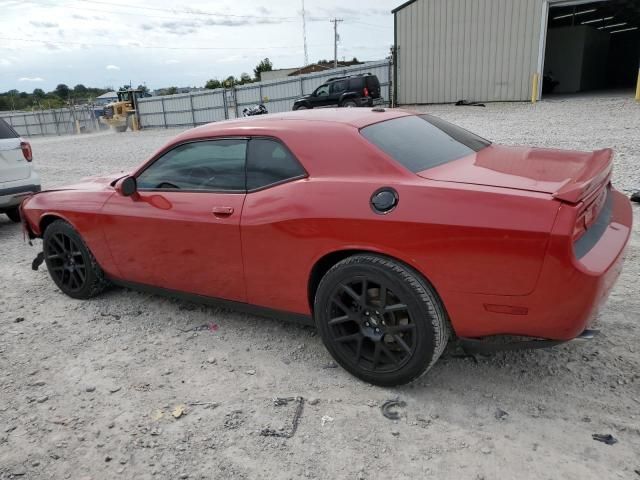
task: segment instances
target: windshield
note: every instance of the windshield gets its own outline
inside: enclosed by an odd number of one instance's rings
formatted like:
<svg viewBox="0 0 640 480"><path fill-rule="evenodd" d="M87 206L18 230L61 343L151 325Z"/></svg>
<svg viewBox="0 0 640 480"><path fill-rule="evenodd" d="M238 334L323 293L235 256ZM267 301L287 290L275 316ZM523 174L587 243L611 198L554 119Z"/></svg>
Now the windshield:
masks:
<svg viewBox="0 0 640 480"><path fill-rule="evenodd" d="M415 173L464 157L489 146L490 142L462 128L430 115L411 115L374 124L361 129L361 133L364 137L411 171Z"/></svg>

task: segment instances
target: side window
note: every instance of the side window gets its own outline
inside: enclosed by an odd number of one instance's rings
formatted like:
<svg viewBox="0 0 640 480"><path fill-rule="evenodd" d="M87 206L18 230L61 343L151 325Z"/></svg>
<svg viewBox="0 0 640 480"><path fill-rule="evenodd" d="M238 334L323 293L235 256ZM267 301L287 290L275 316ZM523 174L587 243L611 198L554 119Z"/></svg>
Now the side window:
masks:
<svg viewBox="0 0 640 480"><path fill-rule="evenodd" d="M344 80L342 81L338 81L331 84L331 93L334 94L343 92L347 90L347 82L348 81Z"/></svg>
<svg viewBox="0 0 640 480"><path fill-rule="evenodd" d="M18 136L11 126L2 119L0 119L0 139L17 138Z"/></svg>
<svg viewBox="0 0 640 480"><path fill-rule="evenodd" d="M181 145L171 150L158 159L137 177L138 189L145 189L215 190L245 191L245 164L247 140L239 139L237 140L219 140L195 142Z"/></svg>
<svg viewBox="0 0 640 480"><path fill-rule="evenodd" d="M277 183L293 178L300 177L306 174L306 172L285 146L279 142L271 139L266 139L256 138L249 141L247 160L247 189L251 190Z"/></svg>
<svg viewBox="0 0 640 480"><path fill-rule="evenodd" d="M316 96L327 96L329 93L329 85L323 85L319 87L318 88L315 93L316 93Z"/></svg>

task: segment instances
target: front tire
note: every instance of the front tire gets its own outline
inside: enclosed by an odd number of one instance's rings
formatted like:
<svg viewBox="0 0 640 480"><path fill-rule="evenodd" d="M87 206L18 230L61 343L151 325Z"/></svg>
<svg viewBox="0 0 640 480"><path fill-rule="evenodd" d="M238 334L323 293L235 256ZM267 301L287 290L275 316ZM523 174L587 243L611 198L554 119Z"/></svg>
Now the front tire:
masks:
<svg viewBox="0 0 640 480"><path fill-rule="evenodd" d="M301 105L294 108L295 111L300 110L304 110L308 109L308 107L304 105Z"/></svg>
<svg viewBox="0 0 640 480"><path fill-rule="evenodd" d="M21 222L21 218L19 209L18 207L14 207L10 209L5 211L5 213L12 222L19 223Z"/></svg>
<svg viewBox="0 0 640 480"><path fill-rule="evenodd" d="M51 277L61 291L71 297L78 299L87 299L95 296L102 292L107 285L106 279L102 270L80 236L72 226L63 220L56 220L46 228L43 238L45 261Z"/></svg>
<svg viewBox="0 0 640 480"><path fill-rule="evenodd" d="M349 257L333 266L321 280L315 297L314 310L316 324L325 345L337 363L355 376L369 383L382 386L392 386L404 384L412 381L428 371L444 350L449 336L449 326L444 307L434 289L413 269L393 259L376 255L361 254Z"/></svg>

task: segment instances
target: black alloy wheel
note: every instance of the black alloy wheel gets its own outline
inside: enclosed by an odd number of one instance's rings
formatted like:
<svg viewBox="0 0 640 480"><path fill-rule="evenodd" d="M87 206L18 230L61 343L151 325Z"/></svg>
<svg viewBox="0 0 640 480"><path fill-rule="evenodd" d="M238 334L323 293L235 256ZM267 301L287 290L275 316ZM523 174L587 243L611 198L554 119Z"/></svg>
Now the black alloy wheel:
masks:
<svg viewBox="0 0 640 480"><path fill-rule="evenodd" d="M419 377L433 365L446 346L449 335L449 324L444 307L433 287L415 270L400 262L384 256L369 254L359 254L347 258L333 266L322 279L316 292L314 306L314 315L317 327L325 345L338 364L354 375L367 382L383 386L392 386L407 383Z"/></svg>
<svg viewBox="0 0 640 480"><path fill-rule="evenodd" d="M80 236L71 225L62 220L56 220L47 227L43 237L44 257L50 275L58 287L66 294L73 298L84 299L92 297L99 293L106 287L107 283L102 270Z"/></svg>

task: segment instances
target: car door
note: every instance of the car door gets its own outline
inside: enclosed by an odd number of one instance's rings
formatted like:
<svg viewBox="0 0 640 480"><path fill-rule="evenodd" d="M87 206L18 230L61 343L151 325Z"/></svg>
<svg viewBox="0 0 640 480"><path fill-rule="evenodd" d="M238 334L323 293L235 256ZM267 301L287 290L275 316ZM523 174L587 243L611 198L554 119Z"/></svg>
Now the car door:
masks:
<svg viewBox="0 0 640 480"><path fill-rule="evenodd" d="M5 182L12 182L25 179L29 177L31 173L31 167L25 158L22 150L20 136L6 123L0 118L0 185Z"/></svg>
<svg viewBox="0 0 640 480"><path fill-rule="evenodd" d="M302 268L291 259L298 256L300 248L304 249L307 244L304 239L305 232L295 232L290 229L297 229L296 220L305 212L300 210L300 203L296 202L297 195L303 195L302 183L306 181L307 173L301 164L283 143L273 138L252 138L249 143L247 158L247 196L243 210L241 223L243 254L247 289L247 301L252 304L275 309L293 311L296 307L293 294L292 281L299 287L299 282L292 273ZM292 235L299 236L301 244L292 244L291 239ZM297 297L295 300L306 302L306 298Z"/></svg>
<svg viewBox="0 0 640 480"><path fill-rule="evenodd" d="M329 97L329 104L335 106L339 105L341 95L346 92L348 84L347 80L334 81L330 86Z"/></svg>
<svg viewBox="0 0 640 480"><path fill-rule="evenodd" d="M325 84L317 88L312 95L311 99L310 99L313 107L321 107L326 106L330 104L330 99L329 95L330 85Z"/></svg>
<svg viewBox="0 0 640 480"><path fill-rule="evenodd" d="M104 233L122 280L184 292L245 302L245 288L243 274L239 224L246 193L246 180L245 167L247 138L236 138L190 142L178 146L165 153L136 175L139 194L127 197L115 193L107 202L103 209L105 219Z"/></svg>

